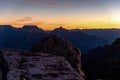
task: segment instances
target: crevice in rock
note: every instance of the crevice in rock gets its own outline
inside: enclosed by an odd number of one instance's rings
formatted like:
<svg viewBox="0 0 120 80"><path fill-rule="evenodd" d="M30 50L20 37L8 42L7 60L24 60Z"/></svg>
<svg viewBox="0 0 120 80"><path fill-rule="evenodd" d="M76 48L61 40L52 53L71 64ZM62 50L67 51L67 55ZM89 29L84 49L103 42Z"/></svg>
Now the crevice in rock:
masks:
<svg viewBox="0 0 120 80"><path fill-rule="evenodd" d="M1 50L0 52L0 74L1 72L0 76L0 80L7 80L7 74L9 70L8 65L7 63L3 57Z"/></svg>

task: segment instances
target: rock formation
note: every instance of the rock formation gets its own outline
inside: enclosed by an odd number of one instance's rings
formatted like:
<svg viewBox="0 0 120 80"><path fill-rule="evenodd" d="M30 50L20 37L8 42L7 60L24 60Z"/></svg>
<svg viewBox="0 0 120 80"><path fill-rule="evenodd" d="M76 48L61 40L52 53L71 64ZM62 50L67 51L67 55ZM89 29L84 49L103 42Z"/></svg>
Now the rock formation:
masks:
<svg viewBox="0 0 120 80"><path fill-rule="evenodd" d="M99 67L98 60L106 51L108 49L109 45L106 45L102 47L98 47L89 51L88 53L84 54L82 54L82 69L83 69L86 76L87 77L86 80L94 80L102 78L99 73L100 72L102 71L97 67Z"/></svg>
<svg viewBox="0 0 120 80"><path fill-rule="evenodd" d="M111 80L120 80L120 38L117 39L110 45L106 51L101 57L98 62L101 70L103 72L101 72L103 77L107 78Z"/></svg>
<svg viewBox="0 0 120 80"><path fill-rule="evenodd" d="M63 39L57 36L53 35L47 35L49 36L44 36L46 37L42 38L40 42L34 46L32 50L33 52L37 52L48 53L60 56L65 57L74 69L77 70L78 73L83 77L85 77L84 74L81 69L81 54L80 50L73 46L70 42Z"/></svg>
<svg viewBox="0 0 120 80"><path fill-rule="evenodd" d="M63 57L50 54L43 53L37 52L36 53L24 51L8 50L2 50L1 54L7 63L8 65L8 70L9 68L7 75L7 80L84 80L77 72L75 69L73 69L66 59Z"/></svg>
<svg viewBox="0 0 120 80"><path fill-rule="evenodd" d="M93 50L89 53L87 54L87 58L85 59L87 59L85 63L86 63L88 64L84 65L85 71L86 77L87 75L87 80L91 80L102 79L107 80L105 79L110 80L120 80L120 38L119 38L115 40L111 45L97 48Z"/></svg>

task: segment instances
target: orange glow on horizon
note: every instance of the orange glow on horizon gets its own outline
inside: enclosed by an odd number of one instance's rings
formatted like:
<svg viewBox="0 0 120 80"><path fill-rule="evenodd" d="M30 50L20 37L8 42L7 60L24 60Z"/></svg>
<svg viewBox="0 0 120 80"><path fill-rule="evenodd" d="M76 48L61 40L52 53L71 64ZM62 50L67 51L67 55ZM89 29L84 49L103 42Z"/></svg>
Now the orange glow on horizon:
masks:
<svg viewBox="0 0 120 80"><path fill-rule="evenodd" d="M113 21L103 21L105 22L99 21L90 21L92 22L88 21L89 22L85 21L80 21L82 22L76 21L71 21L73 20L65 22L63 21L59 22L61 21L48 21L50 22L40 21L40 23L38 19L38 21L36 20L32 21L34 20L31 20L31 18L27 17L24 19L22 19L18 21L10 20L6 20L0 21L0 25L12 25L14 27L19 28L25 25L36 25L40 28L44 29L45 30L52 30L58 27L62 26L67 29L94 29L92 28L97 29L101 28L99 29L103 28L101 29L109 28L120 28L120 23L116 21L117 22Z"/></svg>
<svg viewBox="0 0 120 80"><path fill-rule="evenodd" d="M103 29L116 28L120 28L120 23L112 22L100 22L96 23L98 22L94 23L96 22L90 22L92 23L88 22L90 23L85 22L87 23L72 24L67 25L63 24L59 25L61 24L43 24L41 25L37 24L39 25L35 24L25 24L28 25L36 25L40 28L44 29L45 30L52 30L61 26L67 29ZM11 25L17 28L22 28L20 27L24 26L24 24L20 25L19 23L19 25L15 24Z"/></svg>

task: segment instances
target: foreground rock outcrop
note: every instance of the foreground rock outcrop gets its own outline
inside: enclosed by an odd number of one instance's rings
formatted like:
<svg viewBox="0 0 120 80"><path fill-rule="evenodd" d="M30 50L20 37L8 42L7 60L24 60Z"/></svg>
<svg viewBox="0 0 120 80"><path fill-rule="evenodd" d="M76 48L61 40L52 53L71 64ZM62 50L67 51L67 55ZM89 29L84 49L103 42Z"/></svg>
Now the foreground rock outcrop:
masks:
<svg viewBox="0 0 120 80"><path fill-rule="evenodd" d="M63 57L50 54L43 53L37 52L36 53L23 51L9 50L2 50L1 54L7 63L8 65L8 69L9 69L7 74L6 74L7 76L7 80L84 80L77 72L75 69L73 69L66 59Z"/></svg>
<svg viewBox="0 0 120 80"><path fill-rule="evenodd" d="M84 78L85 77L84 74L81 69L81 54L80 50L73 46L70 42L63 39L57 36L53 35L50 35L43 37L40 42L35 45L32 50L33 52L37 52L48 53L60 56L67 58L66 59L71 65L75 70L77 70L78 73Z"/></svg>

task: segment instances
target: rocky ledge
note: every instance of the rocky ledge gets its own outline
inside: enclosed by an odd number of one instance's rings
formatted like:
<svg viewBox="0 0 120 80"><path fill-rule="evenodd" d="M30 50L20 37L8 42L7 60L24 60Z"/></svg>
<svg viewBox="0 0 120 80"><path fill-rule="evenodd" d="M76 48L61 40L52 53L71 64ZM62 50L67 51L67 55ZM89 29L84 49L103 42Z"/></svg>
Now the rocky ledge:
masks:
<svg viewBox="0 0 120 80"><path fill-rule="evenodd" d="M71 66L65 58L61 56L58 56L50 54L43 53L37 52L33 52L35 53L31 52L24 51L8 50L3 50L2 49L1 54L5 60L8 66L8 71L6 75L7 75L7 80L84 80L75 69L71 67Z"/></svg>
<svg viewBox="0 0 120 80"><path fill-rule="evenodd" d="M82 66L81 61L81 51L79 49L72 45L72 43L68 42L70 41L64 40L65 39L58 37L60 36L52 35L48 35L44 37L43 37L40 42L39 42L32 48L32 52L38 52L47 53L55 55L64 57L76 71L84 78L85 78L85 76L82 70L81 69L81 64Z"/></svg>

